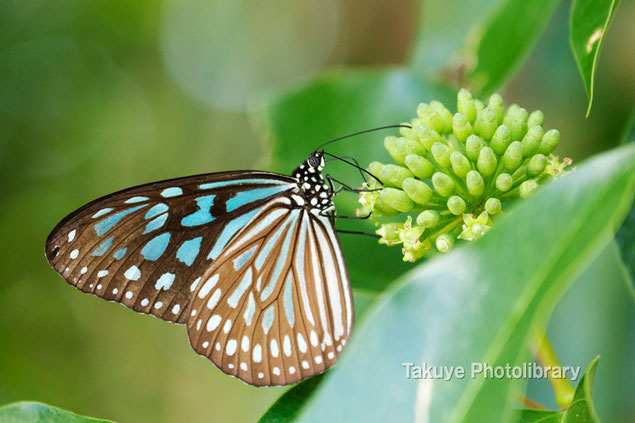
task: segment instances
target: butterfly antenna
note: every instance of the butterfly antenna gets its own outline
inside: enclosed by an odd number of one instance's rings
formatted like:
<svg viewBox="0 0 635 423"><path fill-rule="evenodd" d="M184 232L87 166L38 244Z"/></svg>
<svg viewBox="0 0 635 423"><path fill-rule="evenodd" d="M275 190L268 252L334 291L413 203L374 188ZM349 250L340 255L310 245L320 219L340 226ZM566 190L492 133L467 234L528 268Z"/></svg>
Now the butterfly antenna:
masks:
<svg viewBox="0 0 635 423"><path fill-rule="evenodd" d="M378 182L383 186L384 186L383 182L377 177L373 174L367 170L354 163L332 154L327 152L324 152L323 154L337 160L344 162L357 169L361 172L365 173L374 179Z"/></svg>
<svg viewBox="0 0 635 423"><path fill-rule="evenodd" d="M315 151L317 151L334 142L344 139L371 132L387 129L394 128L411 128L411 125L400 124L398 125L391 125L379 127L358 132L344 136L328 141L317 147Z"/></svg>
<svg viewBox="0 0 635 423"><path fill-rule="evenodd" d="M340 156L341 159L348 159L352 161L356 166L359 166L359 163L354 157L350 156ZM360 175L364 181L364 182L368 182L366 176L363 171L359 170ZM330 158L325 161L328 162L333 160L337 160L333 158Z"/></svg>

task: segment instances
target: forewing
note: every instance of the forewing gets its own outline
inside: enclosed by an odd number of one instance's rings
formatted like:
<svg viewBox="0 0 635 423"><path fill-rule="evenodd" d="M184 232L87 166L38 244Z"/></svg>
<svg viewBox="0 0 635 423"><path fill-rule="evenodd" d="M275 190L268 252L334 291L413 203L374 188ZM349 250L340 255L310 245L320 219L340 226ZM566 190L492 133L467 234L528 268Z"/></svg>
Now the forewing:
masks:
<svg viewBox="0 0 635 423"><path fill-rule="evenodd" d="M353 327L353 308L348 275L332 223L328 219L301 208L292 208L291 201L285 196L271 200L227 246L224 252L205 273L190 306L188 329L191 345L198 353L207 357L226 373L237 377L250 384L261 386L291 384L324 371L334 364L346 343Z"/></svg>
<svg viewBox="0 0 635 423"><path fill-rule="evenodd" d="M96 200L79 209L60 222L48 237L45 248L48 261L57 272L72 285L83 291L113 301L119 302L139 312L151 314L172 322L183 323L187 320L186 307L203 273L220 254L227 243L270 199L293 188L293 180L284 176L263 172L251 172L247 171L210 174L170 180L130 188Z"/></svg>

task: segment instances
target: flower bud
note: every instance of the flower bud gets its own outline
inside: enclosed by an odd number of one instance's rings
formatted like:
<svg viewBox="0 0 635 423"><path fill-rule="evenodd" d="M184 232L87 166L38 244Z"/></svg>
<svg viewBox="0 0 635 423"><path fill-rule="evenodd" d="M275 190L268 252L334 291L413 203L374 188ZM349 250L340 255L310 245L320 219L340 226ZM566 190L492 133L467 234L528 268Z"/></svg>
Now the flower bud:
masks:
<svg viewBox="0 0 635 423"><path fill-rule="evenodd" d="M458 92L457 100L458 112L462 114L467 118L470 123L474 123L476 119L477 115L477 110L473 100L472 95L468 90L462 89Z"/></svg>
<svg viewBox="0 0 635 423"><path fill-rule="evenodd" d="M534 126L542 126L544 122L544 115L542 111L538 110L536 110L529 115L528 122L527 121L528 128L530 128Z"/></svg>
<svg viewBox="0 0 635 423"><path fill-rule="evenodd" d="M554 151L558 144L560 139L560 135L559 131L555 129L551 129L545 133L538 149L538 153L548 156L550 154Z"/></svg>
<svg viewBox="0 0 635 423"><path fill-rule="evenodd" d="M405 156L412 153L425 155L426 151L422 144L417 140L402 137L400 138L388 136L384 141L384 146L394 160L400 164L404 164Z"/></svg>
<svg viewBox="0 0 635 423"><path fill-rule="evenodd" d="M507 173L502 173L497 177L496 182L496 187L499 191L504 192L508 192L506 191L510 190L513 185L513 179L511 175Z"/></svg>
<svg viewBox="0 0 635 423"><path fill-rule="evenodd" d="M547 160L545 156L541 154L535 154L530 160L528 164L528 174L531 178L537 176L543 172L547 164Z"/></svg>
<svg viewBox="0 0 635 423"><path fill-rule="evenodd" d="M417 113L422 123L426 125L438 133L443 133L445 129L445 122L442 116L438 113L436 109L422 102L417 109Z"/></svg>
<svg viewBox="0 0 635 423"><path fill-rule="evenodd" d="M453 132L455 136L460 142L465 143L468 136L473 135L473 130L466 116L460 113L456 113L453 117Z"/></svg>
<svg viewBox="0 0 635 423"><path fill-rule="evenodd" d="M368 167L368 171L372 174L378 177L380 173L384 166L384 164L380 162L376 161L370 163Z"/></svg>
<svg viewBox="0 0 635 423"><path fill-rule="evenodd" d="M375 233L381 236L379 243L388 245L389 246L395 245L396 243L400 242L399 231L403 229L403 224L389 223L380 225L382 226Z"/></svg>
<svg viewBox="0 0 635 423"><path fill-rule="evenodd" d="M471 170L470 164L467 158L461 153L457 151L453 151L451 155L450 154L450 159L454 173L460 178L464 178L467 173Z"/></svg>
<svg viewBox="0 0 635 423"><path fill-rule="evenodd" d="M441 196L445 197L449 197L453 193L455 188L455 184L453 180L447 175L441 172L437 172L432 175L431 179L435 189Z"/></svg>
<svg viewBox="0 0 635 423"><path fill-rule="evenodd" d="M427 179L431 177L435 170L434 166L425 158L420 156L416 154L408 154L405 158L405 163L409 170L417 177L423 179Z"/></svg>
<svg viewBox="0 0 635 423"><path fill-rule="evenodd" d="M512 141L520 141L527 131L527 123L528 115L527 110L516 105L512 105L509 109L507 114L504 119L503 123L510 129L511 137Z"/></svg>
<svg viewBox="0 0 635 423"><path fill-rule="evenodd" d="M382 200L381 195L382 190L379 195L374 204L373 213L374 216L392 216L396 215L400 213L399 211L393 208L388 205Z"/></svg>
<svg viewBox="0 0 635 423"><path fill-rule="evenodd" d="M509 129L505 126L501 124L496 130L491 140L490 145L493 150L496 154L501 155L505 152L511 142L511 133Z"/></svg>
<svg viewBox="0 0 635 423"><path fill-rule="evenodd" d="M482 176L477 170L472 170L468 172L466 178L466 182L467 188L470 194L475 197L480 197L483 193L485 188L484 183Z"/></svg>
<svg viewBox="0 0 635 423"><path fill-rule="evenodd" d="M453 117L451 112L443 106L443 104L437 101L430 101L430 107L434 109L441 117L444 123L444 128L442 132L445 133L450 133L452 130L452 121Z"/></svg>
<svg viewBox="0 0 635 423"><path fill-rule="evenodd" d="M446 168L451 165L450 158L450 151L446 145L439 142L432 145L431 151L433 156L435 160L441 167Z"/></svg>
<svg viewBox="0 0 635 423"><path fill-rule="evenodd" d="M497 163L497 159L495 154L493 150L489 147L483 147L480 152L477 163L477 167L479 171L483 176L487 177L491 175L496 171Z"/></svg>
<svg viewBox="0 0 635 423"><path fill-rule="evenodd" d="M446 253L450 251L454 245L454 238L450 233L445 233L438 236L435 242L435 244L438 250L443 253Z"/></svg>
<svg viewBox="0 0 635 423"><path fill-rule="evenodd" d="M424 124L417 127L417 136L428 152L434 143L438 142L442 142L442 137L438 133L428 126Z"/></svg>
<svg viewBox="0 0 635 423"><path fill-rule="evenodd" d="M475 135L470 135L466 141L466 153L469 160L473 162L476 162L479 156L480 151L484 144L483 140L479 137Z"/></svg>
<svg viewBox="0 0 635 423"><path fill-rule="evenodd" d="M502 206L501 202L498 198L492 197L487 200L484 207L488 214L494 216L494 215L498 215L501 211L502 210Z"/></svg>
<svg viewBox="0 0 635 423"><path fill-rule="evenodd" d="M502 159L506 170L512 172L518 168L521 163L523 158L523 154L522 143L519 141L513 141L506 150L504 154Z"/></svg>
<svg viewBox="0 0 635 423"><path fill-rule="evenodd" d="M523 149L523 157L527 158L534 155L538 149L544 134L544 129L540 126L533 126L528 130L527 134L523 137L522 141Z"/></svg>
<svg viewBox="0 0 635 423"><path fill-rule="evenodd" d="M495 93L490 96L487 107L491 110L495 112L498 125L503 124L504 118L504 111L503 100L500 95Z"/></svg>
<svg viewBox="0 0 635 423"><path fill-rule="evenodd" d="M450 212L455 215L459 215L463 214L466 208L466 204L463 198L457 195L453 195L448 199L447 203L447 207Z"/></svg>
<svg viewBox="0 0 635 423"><path fill-rule="evenodd" d="M477 113L477 117L478 115L478 113L482 111L485 107L484 103L480 100L476 99L474 99L474 103Z"/></svg>
<svg viewBox="0 0 635 423"><path fill-rule="evenodd" d="M401 125L403 125L399 128L399 132L401 136L408 138L412 138L413 136L413 128L415 127L414 122L411 121L410 123L406 122L402 122ZM411 127L406 127L406 125L408 125ZM415 120L414 118L413 121Z"/></svg>
<svg viewBox="0 0 635 423"><path fill-rule="evenodd" d="M408 178L403 181L402 186L403 191L415 202L423 205L429 202L433 194L432 190L426 183L413 178Z"/></svg>
<svg viewBox="0 0 635 423"><path fill-rule="evenodd" d="M408 196L404 191L398 189L392 188L384 188L381 192L380 198L385 204L394 209L400 212L409 212L414 208L415 204Z"/></svg>
<svg viewBox="0 0 635 423"><path fill-rule="evenodd" d="M439 212L432 210L425 210L418 215L416 221L417 223L425 228L430 228L434 227L438 224L440 220L440 216Z"/></svg>
<svg viewBox="0 0 635 423"><path fill-rule="evenodd" d="M532 179L533 180L528 180L524 182L520 185L519 194L521 198L526 198L528 197L537 189L538 185L536 181Z"/></svg>
<svg viewBox="0 0 635 423"><path fill-rule="evenodd" d="M389 186L401 188L403 180L407 178L411 178L415 176L407 169L403 167L390 164L386 164L381 170L378 176L385 186Z"/></svg>
<svg viewBox="0 0 635 423"><path fill-rule="evenodd" d="M495 112L487 108L478 114L477 119L474 125L475 129L484 140L490 141L494 135L498 125Z"/></svg>

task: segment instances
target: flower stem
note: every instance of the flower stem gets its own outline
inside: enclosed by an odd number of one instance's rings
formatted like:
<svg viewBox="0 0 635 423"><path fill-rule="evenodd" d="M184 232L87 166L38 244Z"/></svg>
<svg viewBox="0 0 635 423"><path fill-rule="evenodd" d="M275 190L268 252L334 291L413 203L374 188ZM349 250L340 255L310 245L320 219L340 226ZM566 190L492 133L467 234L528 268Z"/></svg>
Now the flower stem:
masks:
<svg viewBox="0 0 635 423"><path fill-rule="evenodd" d="M544 327L540 326L535 333L533 341L536 357L544 367L561 367L560 362L550 342ZM565 409L570 405L575 393L574 387L566 377L562 378L553 378L553 370L548 370L548 377L553 387L557 404L561 409Z"/></svg>

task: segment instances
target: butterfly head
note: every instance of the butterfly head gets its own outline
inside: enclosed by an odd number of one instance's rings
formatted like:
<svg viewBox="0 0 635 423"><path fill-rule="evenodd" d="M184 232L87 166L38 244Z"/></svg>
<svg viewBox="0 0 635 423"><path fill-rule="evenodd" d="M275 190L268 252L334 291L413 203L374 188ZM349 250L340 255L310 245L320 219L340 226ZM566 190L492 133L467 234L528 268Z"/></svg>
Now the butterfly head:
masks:
<svg viewBox="0 0 635 423"><path fill-rule="evenodd" d="M309 209L313 209L320 212L324 212L330 210L334 207L332 200L333 194L329 184L325 180L324 176L321 173L325 166L324 153L321 151L315 151L292 173L298 182L298 193L302 200L297 203Z"/></svg>

